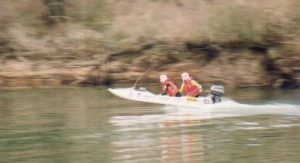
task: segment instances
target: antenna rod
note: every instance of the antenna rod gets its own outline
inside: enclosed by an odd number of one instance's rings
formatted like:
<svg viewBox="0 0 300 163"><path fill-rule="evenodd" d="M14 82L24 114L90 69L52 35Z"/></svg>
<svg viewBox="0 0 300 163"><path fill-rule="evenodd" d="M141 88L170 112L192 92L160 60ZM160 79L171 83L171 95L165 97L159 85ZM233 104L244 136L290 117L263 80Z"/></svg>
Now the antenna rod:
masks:
<svg viewBox="0 0 300 163"><path fill-rule="evenodd" d="M138 77L134 84L133 88L136 89L136 87L140 79L152 69L155 67L153 66L154 67L149 67L145 72Z"/></svg>

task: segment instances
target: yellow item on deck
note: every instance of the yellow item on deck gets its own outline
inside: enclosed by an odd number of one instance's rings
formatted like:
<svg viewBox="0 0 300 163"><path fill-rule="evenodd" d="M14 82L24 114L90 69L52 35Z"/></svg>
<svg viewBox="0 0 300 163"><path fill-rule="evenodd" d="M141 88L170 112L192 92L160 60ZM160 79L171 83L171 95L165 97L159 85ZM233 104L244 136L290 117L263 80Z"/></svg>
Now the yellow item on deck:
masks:
<svg viewBox="0 0 300 163"><path fill-rule="evenodd" d="M188 102L189 101L197 101L197 98L196 97L186 96Z"/></svg>

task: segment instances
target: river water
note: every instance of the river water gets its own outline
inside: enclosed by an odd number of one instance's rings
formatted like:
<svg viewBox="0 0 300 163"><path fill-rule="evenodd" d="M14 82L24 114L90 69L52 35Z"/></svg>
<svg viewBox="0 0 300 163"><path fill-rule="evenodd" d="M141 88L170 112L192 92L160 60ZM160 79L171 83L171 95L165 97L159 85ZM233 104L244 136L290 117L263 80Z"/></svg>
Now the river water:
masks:
<svg viewBox="0 0 300 163"><path fill-rule="evenodd" d="M108 93L105 88L69 88L2 90L0 96L0 162L36 162L40 163L67 162L110 162L132 162L141 163L166 162L170 163L179 162L252 162L300 162L300 90L270 92L270 90L260 90L246 89L229 92L228 96L231 97L226 104L216 107L217 112L206 112L200 109L182 108L142 103L123 100Z"/></svg>

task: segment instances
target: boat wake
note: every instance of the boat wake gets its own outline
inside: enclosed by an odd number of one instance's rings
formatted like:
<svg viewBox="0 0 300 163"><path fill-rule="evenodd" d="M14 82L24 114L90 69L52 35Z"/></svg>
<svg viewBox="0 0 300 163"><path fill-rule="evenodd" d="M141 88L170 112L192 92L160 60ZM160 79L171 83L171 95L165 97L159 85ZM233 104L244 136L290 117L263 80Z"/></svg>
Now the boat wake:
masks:
<svg viewBox="0 0 300 163"><path fill-rule="evenodd" d="M184 121L188 120L189 121L193 121L209 119L231 117L245 116L258 115L281 115L300 116L300 105L293 104L277 103L274 102L272 103L255 105L251 104L242 104L237 102L229 99L219 104L201 106L201 108L172 106L167 105L160 108L165 112L161 114L142 115L138 115L114 116L111 119L111 123L116 124L114 125L121 126L135 124L149 124L168 122Z"/></svg>
<svg viewBox="0 0 300 163"><path fill-rule="evenodd" d="M242 104L237 102L229 99L225 101L224 102L212 105L205 105L198 109L192 108L187 108L177 107L177 111L179 112L208 113L216 114L219 113L237 115L243 115L264 114L272 114L293 115L300 115L300 105L293 104L289 104L273 102L265 104ZM174 107L170 106L165 106L166 111L167 110L174 110Z"/></svg>

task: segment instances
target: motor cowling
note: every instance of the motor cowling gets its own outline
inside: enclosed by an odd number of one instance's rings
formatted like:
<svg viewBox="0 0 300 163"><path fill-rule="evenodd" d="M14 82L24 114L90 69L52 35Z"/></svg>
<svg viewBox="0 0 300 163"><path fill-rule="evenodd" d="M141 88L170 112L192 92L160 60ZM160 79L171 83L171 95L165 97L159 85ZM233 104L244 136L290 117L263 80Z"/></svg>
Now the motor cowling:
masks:
<svg viewBox="0 0 300 163"><path fill-rule="evenodd" d="M224 86L220 85L215 85L211 86L210 90L212 94L219 95L219 96L223 96L225 93Z"/></svg>
<svg viewBox="0 0 300 163"><path fill-rule="evenodd" d="M220 85L213 85L212 87L211 85L210 92L212 96L212 100L214 104L215 103L221 102L221 98L225 93L225 91L224 86Z"/></svg>

